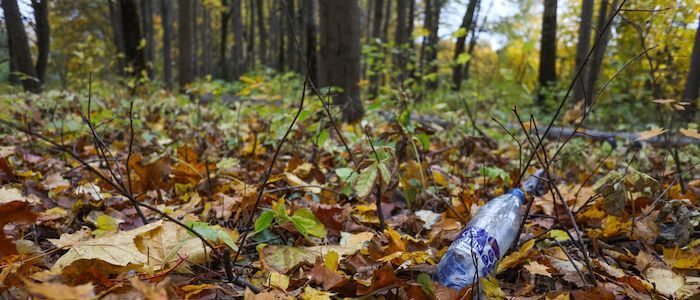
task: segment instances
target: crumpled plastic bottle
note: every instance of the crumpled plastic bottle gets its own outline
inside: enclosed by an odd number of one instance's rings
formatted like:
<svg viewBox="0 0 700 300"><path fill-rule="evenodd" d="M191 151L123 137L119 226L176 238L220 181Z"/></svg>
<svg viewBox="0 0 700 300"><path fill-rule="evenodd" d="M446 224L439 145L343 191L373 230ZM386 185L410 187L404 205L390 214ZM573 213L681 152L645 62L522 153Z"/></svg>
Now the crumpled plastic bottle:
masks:
<svg viewBox="0 0 700 300"><path fill-rule="evenodd" d="M526 201L525 194L521 189L515 188L506 193L491 200L482 207L450 246L438 264L437 269L433 276L435 280L448 287L459 290L474 283L478 277L487 277L494 269L499 259L504 255L515 239L522 219L521 207ZM539 183L538 179L543 172L539 171L522 185L528 193L540 194Z"/></svg>

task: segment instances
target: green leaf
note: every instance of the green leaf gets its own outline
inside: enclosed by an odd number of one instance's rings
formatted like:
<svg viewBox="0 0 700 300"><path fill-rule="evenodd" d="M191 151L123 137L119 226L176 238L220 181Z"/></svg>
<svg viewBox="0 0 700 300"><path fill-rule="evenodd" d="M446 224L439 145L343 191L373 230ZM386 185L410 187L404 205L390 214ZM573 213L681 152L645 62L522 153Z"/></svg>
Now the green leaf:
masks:
<svg viewBox="0 0 700 300"><path fill-rule="evenodd" d="M202 236L206 239L212 242L217 243L221 241L230 247L233 250L237 252L238 248L237 246L229 234L224 229L217 225L213 226L207 223L203 222L191 222L186 223L187 226Z"/></svg>
<svg viewBox="0 0 700 300"><path fill-rule="evenodd" d="M316 144L318 147L322 147L325 143L326 141L329 137L329 132L328 130L324 130L320 132L317 139Z"/></svg>
<svg viewBox="0 0 700 300"><path fill-rule="evenodd" d="M305 236L310 235L318 237L325 237L327 233L325 227L310 210L305 208L302 208L295 211L291 219L297 230Z"/></svg>
<svg viewBox="0 0 700 300"><path fill-rule="evenodd" d="M254 227L256 233L260 232L270 227L275 216L275 212L271 211L267 211L263 212L256 220Z"/></svg>
<svg viewBox="0 0 700 300"><path fill-rule="evenodd" d="M453 37L456 38L465 37L467 34L467 29L463 27L460 27L458 30L453 33Z"/></svg>
<svg viewBox="0 0 700 300"><path fill-rule="evenodd" d="M386 164L382 162L380 163L378 163L378 168L381 174L381 178L384 183L385 184L389 184L390 180L390 173Z"/></svg>
<svg viewBox="0 0 700 300"><path fill-rule="evenodd" d="M420 273L422 274L419 274L416 280L422 287L426 294L433 298L434 295L434 284L430 276L431 275L429 275L425 273Z"/></svg>
<svg viewBox="0 0 700 300"><path fill-rule="evenodd" d="M356 181L354 187L358 197L361 198L367 197L371 192L376 180L378 174L377 165L373 164L361 172Z"/></svg>
<svg viewBox="0 0 700 300"><path fill-rule="evenodd" d="M350 168L336 168L335 171L336 175L340 178L342 182L347 182L350 177L354 172L354 170Z"/></svg>
<svg viewBox="0 0 700 300"><path fill-rule="evenodd" d="M457 61L458 64L463 65L467 63L471 58L471 56L467 53L463 53L458 56Z"/></svg>

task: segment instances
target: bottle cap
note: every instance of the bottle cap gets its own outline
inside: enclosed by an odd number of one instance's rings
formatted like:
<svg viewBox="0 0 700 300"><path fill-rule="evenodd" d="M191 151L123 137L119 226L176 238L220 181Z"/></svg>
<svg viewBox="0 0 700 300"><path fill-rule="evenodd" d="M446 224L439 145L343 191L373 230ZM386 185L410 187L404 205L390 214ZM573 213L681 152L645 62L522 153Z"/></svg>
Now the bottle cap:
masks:
<svg viewBox="0 0 700 300"><path fill-rule="evenodd" d="M508 191L508 194L514 195L518 197L520 200L523 205L526 201L526 198L524 192L517 188L515 188Z"/></svg>

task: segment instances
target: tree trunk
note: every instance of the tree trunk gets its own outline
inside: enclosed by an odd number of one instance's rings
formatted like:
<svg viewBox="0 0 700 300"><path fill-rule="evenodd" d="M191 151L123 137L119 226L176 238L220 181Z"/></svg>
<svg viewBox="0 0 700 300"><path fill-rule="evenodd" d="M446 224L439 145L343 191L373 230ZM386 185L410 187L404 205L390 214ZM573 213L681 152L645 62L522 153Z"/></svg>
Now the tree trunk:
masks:
<svg viewBox="0 0 700 300"><path fill-rule="evenodd" d="M582 66L590 49L591 33L594 4L594 0L582 0L581 13L578 35L579 33L575 61L576 68L584 68L582 75L587 73L588 66ZM574 89L573 98L575 102L583 100L585 101L586 107L589 107L591 99L589 95L585 94L585 83L584 76L579 76L579 77L574 84Z"/></svg>
<svg viewBox="0 0 700 300"><path fill-rule="evenodd" d="M432 4L430 6L426 5L426 22L428 27L429 33L425 51L426 53L425 59L428 66L429 74L436 74L438 71L437 50L439 42L438 29L439 31L439 20L441 8L442 8L443 0L428 0L426 1ZM426 87L430 90L435 90L439 84L437 76L433 78L426 83Z"/></svg>
<svg viewBox="0 0 700 300"><path fill-rule="evenodd" d="M697 101L700 91L700 27L696 31L695 39L690 61L690 67L688 73L684 91L683 94L683 100L690 103L682 113L683 119L688 122L697 121L694 118L698 110Z"/></svg>
<svg viewBox="0 0 700 300"><path fill-rule="evenodd" d="M231 14L234 37L234 44L232 49L233 57L233 78L236 79L242 74L246 67L243 57L244 43L243 29L243 25L241 11L241 0L232 0L231 9Z"/></svg>
<svg viewBox="0 0 700 300"><path fill-rule="evenodd" d="M114 1L108 1L109 14L110 20L110 24L112 31L113 37L113 41L116 47L117 51L116 62L117 60L117 74L124 75L126 64L122 56L125 53L124 38L122 30L122 23L121 10L119 5Z"/></svg>
<svg viewBox="0 0 700 300"><path fill-rule="evenodd" d="M256 0L256 8L258 27L258 34L259 42L258 47L259 57L264 58L268 56L266 56L267 50L267 32L265 27L264 10L264 4L263 0ZM264 63L261 59L261 64L264 65Z"/></svg>
<svg viewBox="0 0 700 300"><path fill-rule="evenodd" d="M192 30L193 38L193 69L194 77L198 78L201 73L201 66L199 57L200 49L200 34L198 20L198 0L193 0L191 4L191 20L193 28Z"/></svg>
<svg viewBox="0 0 700 300"><path fill-rule="evenodd" d="M256 67L255 39L255 14L256 16L255 10L257 9L254 0L248 0L248 8L249 12L247 14L249 18L247 33L248 42L246 52L246 60L248 64L246 69L249 68L255 69Z"/></svg>
<svg viewBox="0 0 700 300"><path fill-rule="evenodd" d="M313 0L302 0L303 22L305 42L303 46L305 50L305 57L308 67L309 77L312 82L317 83L318 79L317 72L318 72L317 59L317 30L315 14L316 10L316 6ZM307 66L302 66L305 71Z"/></svg>
<svg viewBox="0 0 700 300"><path fill-rule="evenodd" d="M228 41L228 23L232 13L228 2L224 1L222 4L229 10L221 13L220 43L219 54L219 62L220 74L221 78L226 80L230 80L229 75L229 68L228 62L226 58L226 52Z"/></svg>
<svg viewBox="0 0 700 300"><path fill-rule="evenodd" d="M453 80L453 90L457 91L460 89L462 78L462 72L464 64L458 62L460 57L465 51L465 47L466 39L470 31L472 31L472 26L475 26L476 22L474 17L478 1L479 0L470 0L466 11L461 24L460 29L464 29L464 33L457 37L454 55L453 58L454 59L453 74L452 78Z"/></svg>
<svg viewBox="0 0 700 300"><path fill-rule="evenodd" d="M408 21L406 33L406 37L408 38L410 48L413 49L414 47L414 43L412 38L414 29L415 7L415 0L408 0L409 2L409 12L407 21Z"/></svg>
<svg viewBox="0 0 700 300"><path fill-rule="evenodd" d="M192 82L194 77L193 70L192 35L192 25L190 4L192 3L188 0L178 0L178 82L181 89L185 89L186 86Z"/></svg>
<svg viewBox="0 0 700 300"><path fill-rule="evenodd" d="M406 21L407 0L397 0L397 19L396 26L394 34L394 43L397 50L393 58L393 63L394 67L398 68L399 72L398 78L401 83L406 79L405 73L406 69L405 65L406 65L406 52L404 48L407 41Z"/></svg>
<svg viewBox="0 0 700 300"><path fill-rule="evenodd" d="M21 83L18 74L17 76L18 71L18 67L17 65L16 58L15 60L16 55L13 55L12 50L13 49L12 45L12 41L6 26L7 41L8 45L9 63L9 69L10 73L8 77L8 80L11 85L18 85Z"/></svg>
<svg viewBox="0 0 700 300"><path fill-rule="evenodd" d="M163 43L162 47L163 63L163 74L164 78L165 86L168 90L172 88L172 76L171 53L171 49L170 40L172 35L171 32L172 29L171 24L171 15L170 0L160 0L161 8L161 25L163 29Z"/></svg>
<svg viewBox="0 0 700 300"><path fill-rule="evenodd" d="M203 22L200 28L201 32L202 58L201 66L202 72L200 73L204 76L211 75L211 71L212 51L213 48L211 36L210 17L210 13L207 7L203 5L201 8L202 10L202 18Z"/></svg>
<svg viewBox="0 0 700 300"><path fill-rule="evenodd" d="M375 0L370 2L373 4L372 11L373 9L372 26L372 33L371 35L373 40L379 38L379 37L381 33L381 25L383 13L383 0Z"/></svg>
<svg viewBox="0 0 700 300"><path fill-rule="evenodd" d="M286 28L284 32L281 32L282 35L286 34L286 48L281 48L286 50L286 54L285 57L287 69L288 71L292 71L296 69L297 65L296 45L294 41L295 28L289 24L286 13L280 13L282 26L280 28ZM287 0L287 8L289 11L293 21L295 20L296 8L295 10L294 0Z"/></svg>
<svg viewBox="0 0 700 300"><path fill-rule="evenodd" d="M46 72L48 61L50 42L50 27L48 17L48 0L32 0L32 6L34 10L34 16L36 24L36 30L38 54L35 68L36 70L37 76L41 83L41 84L45 83Z"/></svg>
<svg viewBox="0 0 700 300"><path fill-rule="evenodd" d="M285 42L283 34L286 23L286 12L281 12L281 13L270 15L270 28L269 32L271 45L270 54L266 59L268 61L275 62L272 66L279 72L285 69L285 47L284 49Z"/></svg>
<svg viewBox="0 0 700 300"><path fill-rule="evenodd" d="M381 38L383 42L388 42L388 34L391 17L392 0L386 0L385 5L385 9L384 14L381 33Z"/></svg>
<svg viewBox="0 0 700 300"><path fill-rule="evenodd" d="M154 58L154 51L155 47L153 31L153 19L152 0L141 0L142 31L146 39L145 58L146 63L148 66L148 78L153 80L154 76L153 64Z"/></svg>
<svg viewBox="0 0 700 300"><path fill-rule="evenodd" d="M538 106L543 106L546 94L545 92L547 88L555 83L556 79L556 38L557 16L557 0L544 0L544 7L540 50L539 65L539 76L538 80L539 86L537 101Z"/></svg>
<svg viewBox="0 0 700 300"><path fill-rule="evenodd" d="M124 39L125 57L128 68L131 71L127 74L134 77L139 76L147 69L144 52L140 45L142 38L141 27L136 0L120 0L120 8L122 19L122 32Z"/></svg>
<svg viewBox="0 0 700 300"><path fill-rule="evenodd" d="M36 93L40 92L41 88L32 59L27 37L19 8L16 0L2 0L2 6L9 38L11 39L11 49L10 53L16 64L17 70L25 75L21 81L24 89L30 92Z"/></svg>
<svg viewBox="0 0 700 300"><path fill-rule="evenodd" d="M478 27L478 22L479 16L481 9L481 2L482 1L478 0L478 2L474 18L474 22L472 25L471 36L467 53L469 57L473 57L473 53L478 39L478 36L481 31ZM473 59L469 59L465 64L463 73L464 81L468 81L470 77L470 67ZM490 9L492 8L493 2L492 2L483 19L482 24L487 24L487 19Z"/></svg>
<svg viewBox="0 0 700 300"><path fill-rule="evenodd" d="M334 104L342 106L343 120L347 122L355 122L360 120L364 114L364 111L360 97L360 89L358 85L360 78L360 44L359 11L357 0L338 1L334 0L319 0L321 43L321 70L320 78L322 86L338 86L342 88L342 92L334 94Z"/></svg>
<svg viewBox="0 0 700 300"><path fill-rule="evenodd" d="M596 89L595 85L602 67L602 63L609 40L612 27L609 27L608 30L604 31L603 30L609 18L607 11L609 0L601 0L599 8L598 18L596 22L598 45L596 49L594 50L590 67L585 74L586 86L586 94L592 97ZM614 0L612 4L613 10L617 7L618 0ZM593 103L585 103L588 108Z"/></svg>
<svg viewBox="0 0 700 300"><path fill-rule="evenodd" d="M381 38L382 32L382 25L384 9L384 0L375 0L371 2L374 4L373 9L372 26L372 35L369 44L374 45L377 52L381 51L382 43L385 41ZM381 64L376 61L366 66L370 73L368 80L370 84L368 93L370 99L375 99L378 94L379 85L378 74L381 70L379 69ZM378 58L375 52L374 59Z"/></svg>

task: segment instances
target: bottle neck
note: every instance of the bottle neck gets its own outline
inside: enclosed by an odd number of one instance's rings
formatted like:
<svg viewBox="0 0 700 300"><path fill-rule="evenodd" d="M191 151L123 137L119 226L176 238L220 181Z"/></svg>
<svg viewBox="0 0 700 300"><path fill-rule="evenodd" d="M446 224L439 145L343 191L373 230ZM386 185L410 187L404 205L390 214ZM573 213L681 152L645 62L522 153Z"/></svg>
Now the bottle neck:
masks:
<svg viewBox="0 0 700 300"><path fill-rule="evenodd" d="M516 188L509 190L508 193L509 194L516 196L521 202L521 204L525 204L526 200L526 198L524 192L518 188Z"/></svg>

